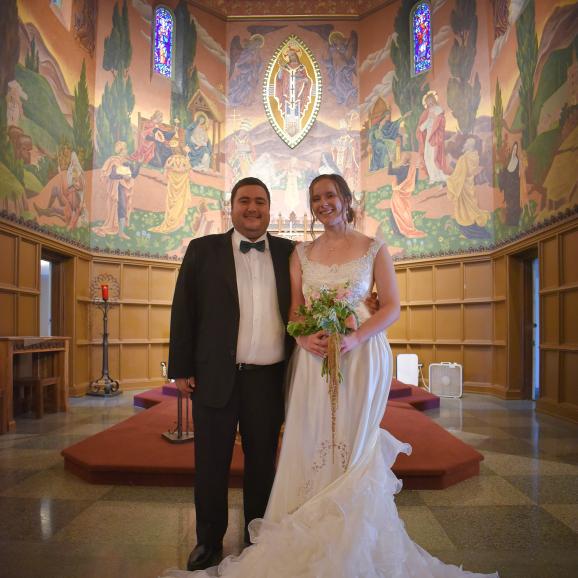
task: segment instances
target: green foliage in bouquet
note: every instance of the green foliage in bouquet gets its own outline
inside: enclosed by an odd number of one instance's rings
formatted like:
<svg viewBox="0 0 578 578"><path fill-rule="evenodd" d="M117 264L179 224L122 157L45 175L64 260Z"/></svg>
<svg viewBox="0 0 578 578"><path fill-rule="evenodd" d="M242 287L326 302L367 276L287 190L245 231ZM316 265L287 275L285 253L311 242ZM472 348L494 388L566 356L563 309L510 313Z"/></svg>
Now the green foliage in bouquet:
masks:
<svg viewBox="0 0 578 578"><path fill-rule="evenodd" d="M311 335L319 331L324 331L328 334L346 334L355 329L360 324L357 315L353 307L346 299L346 293L342 290L323 287L320 291L311 298L309 305L301 305L297 312L299 320L288 323L288 331L291 336L295 337ZM354 320L354 326L351 325Z"/></svg>

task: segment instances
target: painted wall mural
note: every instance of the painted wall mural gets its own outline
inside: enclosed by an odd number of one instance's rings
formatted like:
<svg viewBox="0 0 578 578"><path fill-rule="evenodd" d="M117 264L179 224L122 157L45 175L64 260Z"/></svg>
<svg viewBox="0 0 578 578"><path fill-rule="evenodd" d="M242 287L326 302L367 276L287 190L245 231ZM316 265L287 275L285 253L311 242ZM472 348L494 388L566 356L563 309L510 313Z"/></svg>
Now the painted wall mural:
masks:
<svg viewBox="0 0 578 578"><path fill-rule="evenodd" d="M173 18L170 78L152 72L153 2L149 0L75 0L56 6L31 0L5 0L0 29L0 216L93 251L181 259L190 238L224 230L230 225L229 192L234 181L251 174L266 181L272 192L272 228L299 239L308 220L307 187L314 175L332 172L343 174L353 190L360 230L385 237L396 260L490 249L578 212L578 188L574 168L578 161L578 3L570 0L430 0L398 0L357 21L270 20L226 22L184 0L164 2ZM420 17L430 11L432 27L417 30L431 38L431 68L415 75L416 46L411 25L416 6L423 6ZM263 103L263 86L269 86L270 114L292 142L290 147L273 129ZM294 35L306 48L283 44Z"/></svg>
<svg viewBox="0 0 578 578"><path fill-rule="evenodd" d="M372 32L375 18L363 32L364 42L360 70L365 89L361 96L362 177L365 189L366 231L386 237L396 258L423 257L489 249L531 232L555 220L577 213L576 174L569 168L578 162L576 143L576 80L578 4L561 0L552 4L533 0L494 0L491 5L473 0L431 1L433 41L433 70L415 77L410 74L411 56L407 22L415 2L404 0L378 12L381 21L394 23L382 41Z"/></svg>

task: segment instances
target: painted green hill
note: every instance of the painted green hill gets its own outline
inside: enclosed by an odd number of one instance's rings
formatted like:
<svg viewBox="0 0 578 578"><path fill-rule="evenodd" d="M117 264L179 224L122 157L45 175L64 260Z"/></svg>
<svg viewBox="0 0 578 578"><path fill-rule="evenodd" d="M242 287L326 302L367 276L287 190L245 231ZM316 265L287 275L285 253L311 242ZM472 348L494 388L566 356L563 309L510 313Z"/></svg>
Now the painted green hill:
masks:
<svg viewBox="0 0 578 578"><path fill-rule="evenodd" d="M72 129L59 107L51 87L45 78L41 75L18 64L16 70L16 78L29 98L23 102L25 116L47 132L57 144L64 140L72 144L73 138Z"/></svg>

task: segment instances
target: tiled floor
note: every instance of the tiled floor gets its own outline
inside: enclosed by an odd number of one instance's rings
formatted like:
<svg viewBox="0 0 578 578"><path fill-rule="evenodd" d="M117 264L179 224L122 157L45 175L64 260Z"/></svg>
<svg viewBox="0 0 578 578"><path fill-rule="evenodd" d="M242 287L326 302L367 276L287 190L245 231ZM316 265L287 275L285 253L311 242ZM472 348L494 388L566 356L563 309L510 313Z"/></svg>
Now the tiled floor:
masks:
<svg viewBox="0 0 578 578"><path fill-rule="evenodd" d="M69 414L48 414L43 420L19 419L16 434L0 436L0 578L155 578L165 567L183 566L194 541L195 519L191 489L90 485L64 471L60 450L133 414L131 393L112 399L83 398L72 400ZM505 402L482 396L467 395L462 400L442 400L441 409L429 413L435 420L486 455L480 476L442 491L403 491L397 498L398 508L412 538L437 557L475 571L499 571L502 578L567 578L578 576L578 426L535 413L530 402ZM226 553L238 552L241 538L241 496L239 490L230 490L230 527L225 544Z"/></svg>

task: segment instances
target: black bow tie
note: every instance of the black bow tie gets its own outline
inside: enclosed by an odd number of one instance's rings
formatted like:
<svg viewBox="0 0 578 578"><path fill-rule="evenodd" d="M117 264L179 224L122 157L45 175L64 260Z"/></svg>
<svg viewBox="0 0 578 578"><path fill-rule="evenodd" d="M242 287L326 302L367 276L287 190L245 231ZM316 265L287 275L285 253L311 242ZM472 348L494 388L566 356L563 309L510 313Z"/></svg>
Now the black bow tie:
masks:
<svg viewBox="0 0 578 578"><path fill-rule="evenodd" d="M265 239L254 243L252 243L241 239L240 244L240 251L245 254L249 252L251 249L255 249L260 252L265 252Z"/></svg>

